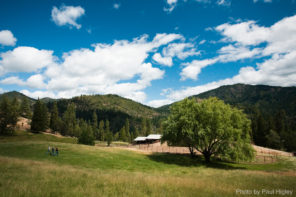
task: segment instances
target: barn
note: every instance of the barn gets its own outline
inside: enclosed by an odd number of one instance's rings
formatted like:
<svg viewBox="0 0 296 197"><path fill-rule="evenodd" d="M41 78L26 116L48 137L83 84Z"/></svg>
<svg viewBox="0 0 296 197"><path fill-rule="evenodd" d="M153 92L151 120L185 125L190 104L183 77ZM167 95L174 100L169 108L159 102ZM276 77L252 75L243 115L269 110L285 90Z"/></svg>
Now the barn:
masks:
<svg viewBox="0 0 296 197"><path fill-rule="evenodd" d="M134 141L134 144L151 144L155 143L160 142L161 136L161 134L151 134L146 137L140 136L136 138L132 141Z"/></svg>

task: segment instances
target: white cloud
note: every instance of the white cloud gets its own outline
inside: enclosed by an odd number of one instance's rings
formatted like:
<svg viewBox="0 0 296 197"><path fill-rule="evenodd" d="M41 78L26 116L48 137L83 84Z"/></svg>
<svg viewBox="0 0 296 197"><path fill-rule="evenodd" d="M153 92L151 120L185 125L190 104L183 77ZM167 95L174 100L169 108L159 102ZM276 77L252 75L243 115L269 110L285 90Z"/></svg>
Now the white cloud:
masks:
<svg viewBox="0 0 296 197"><path fill-rule="evenodd" d="M39 74L38 74L30 76L30 77L25 81L21 79L18 77L14 76L3 79L0 82L0 84L12 85L14 84L20 86L28 86L26 87L41 89L46 88L46 85L43 80L44 80L43 76Z"/></svg>
<svg viewBox="0 0 296 197"><path fill-rule="evenodd" d="M15 45L17 40L14 36L11 31L7 30L4 30L0 31L0 45L10 46L14 46Z"/></svg>
<svg viewBox="0 0 296 197"><path fill-rule="evenodd" d="M180 75L181 75L181 80L190 79L197 80L197 77L198 75L201 71L201 69L209 65L211 65L217 62L218 61L217 57L216 59L211 59L199 60L195 60L190 63L185 63L183 64L185 67L182 71Z"/></svg>
<svg viewBox="0 0 296 197"><path fill-rule="evenodd" d="M262 52L262 50L258 48L253 48L255 49L251 50L247 47L243 46L234 46L230 44L230 45L225 46L220 49L219 48L218 54L219 52L219 56L218 58L220 62L232 62L243 59L249 58L253 58L258 55Z"/></svg>
<svg viewBox="0 0 296 197"><path fill-rule="evenodd" d="M26 89L22 90L23 93L34 98L46 96L56 98L62 97L67 98L83 94L104 94L111 93L120 95L144 103L146 96L144 89L151 85L151 81L163 78L165 72L159 68L153 67L151 63L147 62L147 57L155 53L160 47L165 46L174 41L184 39L182 35L176 34L158 34L150 41L146 35L136 38L131 41L125 40L114 41L112 44L104 44L100 43L96 44L90 49L79 49L64 53L61 59L55 59L52 51L40 50L31 47L20 47L8 52L1 54L3 58L0 63L0 68L4 68L5 72L39 72L33 74L25 80L14 77L3 79L0 83L5 84L16 84L22 86L40 90L32 92Z"/></svg>
<svg viewBox="0 0 296 197"><path fill-rule="evenodd" d="M0 62L0 75L9 72L35 72L47 66L48 66L54 62L53 51L45 50L39 50L35 48L31 47L18 47L10 51L8 51L0 54L1 59Z"/></svg>
<svg viewBox="0 0 296 197"><path fill-rule="evenodd" d="M155 53L152 58L158 63L166 66L172 66L173 64L172 58L170 57L162 57L160 53Z"/></svg>
<svg viewBox="0 0 296 197"><path fill-rule="evenodd" d="M14 76L10 77L8 77L4 79L3 78L0 82L1 84L5 84L9 85L14 84L21 86L24 86L25 84L25 82L19 78Z"/></svg>
<svg viewBox="0 0 296 197"><path fill-rule="evenodd" d="M172 90L168 91L165 99L151 101L148 103L156 107L174 102L185 98L190 96L199 94L219 87L225 85L231 85L239 83L250 84L254 85L259 84L277 86L296 86L296 69L295 65L296 59L296 51L283 55L275 55L270 59L267 60L262 63L258 64L257 70L252 67L245 67L241 68L238 74L233 77L213 82L206 84L193 87L187 87L180 90Z"/></svg>
<svg viewBox="0 0 296 197"><path fill-rule="evenodd" d="M183 60L190 56L195 56L200 54L200 52L195 50L197 49L193 47L195 46L194 45L190 43L180 42L182 43L172 43L167 46L163 48L162 52L162 56L160 53L155 53L152 58L153 58L153 60L162 65L168 66L172 66L173 64L173 58L176 57L179 59ZM182 41L184 41L182 37Z"/></svg>
<svg viewBox="0 0 296 197"><path fill-rule="evenodd" d="M85 10L81 7L79 6L73 7L75 6L62 6L59 8L58 8L54 6L51 13L52 20L54 21L56 25L61 26L66 25L70 25L71 28L73 26L79 29L81 28L81 25L76 22L76 20L85 14Z"/></svg>
<svg viewBox="0 0 296 197"><path fill-rule="evenodd" d="M118 3L114 3L113 6L114 9L119 9L121 5Z"/></svg>
<svg viewBox="0 0 296 197"><path fill-rule="evenodd" d="M172 12L176 6L178 1L179 0L166 0L167 6L169 7L164 7L164 11L168 12Z"/></svg>
<svg viewBox="0 0 296 197"><path fill-rule="evenodd" d="M215 30L221 33L224 37L223 41L228 42L237 42L243 45L256 45L266 41L267 38L270 32L268 28L258 26L255 21L248 21L246 22L245 22L234 24L225 23L216 27Z"/></svg>
<svg viewBox="0 0 296 197"><path fill-rule="evenodd" d="M181 73L181 80L190 79L196 80L202 68L220 62L224 63L229 62L233 62L244 59L249 58L256 58L268 56L276 54L283 54L295 51L296 49L296 15L289 17L285 18L279 21L270 27L262 27L258 25L253 21L241 22L236 24L232 24L226 23L218 26L216 29L219 32L224 36L222 40L225 42L230 42L235 44L229 44L223 47L218 50L218 56L210 59L200 60L195 60L190 63L184 63L185 67ZM266 47L255 48L262 43L266 43Z"/></svg>
<svg viewBox="0 0 296 197"><path fill-rule="evenodd" d="M169 57L175 57L175 56L182 60L190 56L195 56L200 54L200 52L195 49L193 44L189 43L173 43L164 48L162 52L164 56Z"/></svg>

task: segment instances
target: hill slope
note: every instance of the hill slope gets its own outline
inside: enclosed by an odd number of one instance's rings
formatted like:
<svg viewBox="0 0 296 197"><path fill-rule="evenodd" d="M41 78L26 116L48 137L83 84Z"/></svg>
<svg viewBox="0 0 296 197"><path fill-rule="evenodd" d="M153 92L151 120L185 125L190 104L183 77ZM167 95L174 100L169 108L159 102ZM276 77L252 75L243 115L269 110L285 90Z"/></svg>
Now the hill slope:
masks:
<svg viewBox="0 0 296 197"><path fill-rule="evenodd" d="M285 110L288 116L296 116L296 87L280 87L260 85L253 85L237 84L235 85L222 86L216 89L212 90L196 95L189 97L192 98L203 99L211 97L216 97L224 101L224 102L240 108L245 110L247 114L252 108L256 107L262 112L268 114L272 114L277 112L280 110ZM171 105L165 105L157 109L160 110L164 110L168 111Z"/></svg>

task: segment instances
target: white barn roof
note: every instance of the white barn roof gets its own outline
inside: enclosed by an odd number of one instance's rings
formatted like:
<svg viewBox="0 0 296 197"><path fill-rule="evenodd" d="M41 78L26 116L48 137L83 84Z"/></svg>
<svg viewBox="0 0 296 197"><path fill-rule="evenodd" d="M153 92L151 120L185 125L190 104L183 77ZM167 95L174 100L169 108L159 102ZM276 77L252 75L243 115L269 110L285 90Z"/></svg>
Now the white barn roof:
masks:
<svg viewBox="0 0 296 197"><path fill-rule="evenodd" d="M133 140L135 141L145 141L146 139L146 137L138 137Z"/></svg>
<svg viewBox="0 0 296 197"><path fill-rule="evenodd" d="M161 139L161 135L159 134L151 134L147 136L146 139L151 140L160 140Z"/></svg>

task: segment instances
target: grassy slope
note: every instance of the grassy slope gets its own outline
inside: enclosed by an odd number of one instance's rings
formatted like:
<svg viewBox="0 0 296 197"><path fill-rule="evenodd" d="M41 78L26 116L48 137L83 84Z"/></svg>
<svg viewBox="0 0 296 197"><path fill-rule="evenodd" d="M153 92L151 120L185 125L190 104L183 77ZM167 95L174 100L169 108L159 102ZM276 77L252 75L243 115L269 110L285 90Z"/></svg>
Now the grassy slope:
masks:
<svg viewBox="0 0 296 197"><path fill-rule="evenodd" d="M235 189L270 189L277 188L296 189L295 159L288 161L284 160L274 164L240 164L216 163L209 166L205 165L202 160L180 155L171 155L163 154L147 155L118 148L95 147L73 144L75 140L67 138L59 138L42 134L34 135L19 132L17 137L0 137L0 196L116 196L230 196L235 196ZM60 157L51 157L46 154L48 145L60 147Z"/></svg>

